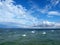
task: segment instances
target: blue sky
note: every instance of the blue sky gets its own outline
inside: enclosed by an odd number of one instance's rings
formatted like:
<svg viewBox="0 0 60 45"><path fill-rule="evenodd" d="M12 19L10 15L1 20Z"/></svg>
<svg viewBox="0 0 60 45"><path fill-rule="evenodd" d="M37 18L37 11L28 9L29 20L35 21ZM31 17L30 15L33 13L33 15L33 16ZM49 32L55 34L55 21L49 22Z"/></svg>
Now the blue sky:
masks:
<svg viewBox="0 0 60 45"><path fill-rule="evenodd" d="M40 23L50 24L48 25L53 24L54 24L55 27L56 25L59 26L60 26L60 4L60 0L0 0L0 24L6 25L8 22L8 26L9 24L13 25L11 24L14 23L14 26L22 27L29 26L39 25ZM42 24L42 25L43 25L44 24ZM58 25L58 24L59 24L59 25Z"/></svg>
<svg viewBox="0 0 60 45"><path fill-rule="evenodd" d="M48 20L49 21L60 22L60 15L59 17L60 13L60 1L58 0L18 0L20 1L14 0L16 2L13 4L17 5L21 5L20 4L26 8L28 10L34 11L32 12L32 16L34 16L39 19ZM51 11L51 15L50 13ZM32 9L31 10L31 8L32 8ZM53 15L53 13L54 13L54 14ZM58 14L55 14L56 13Z"/></svg>

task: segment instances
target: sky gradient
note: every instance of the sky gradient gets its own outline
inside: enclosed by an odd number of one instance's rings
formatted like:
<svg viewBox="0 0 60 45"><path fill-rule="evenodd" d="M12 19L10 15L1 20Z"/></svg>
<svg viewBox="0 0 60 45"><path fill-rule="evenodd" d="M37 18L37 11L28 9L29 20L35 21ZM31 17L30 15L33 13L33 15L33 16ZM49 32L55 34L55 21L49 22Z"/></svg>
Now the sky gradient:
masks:
<svg viewBox="0 0 60 45"><path fill-rule="evenodd" d="M45 27L45 25L48 25L48 27L60 27L60 0L0 0L0 27L8 26L7 27L33 27L33 26L36 26L36 27L38 26L41 27L41 25L44 25L42 27ZM2 26L3 25L3 26ZM40 25L40 26L39 25Z"/></svg>

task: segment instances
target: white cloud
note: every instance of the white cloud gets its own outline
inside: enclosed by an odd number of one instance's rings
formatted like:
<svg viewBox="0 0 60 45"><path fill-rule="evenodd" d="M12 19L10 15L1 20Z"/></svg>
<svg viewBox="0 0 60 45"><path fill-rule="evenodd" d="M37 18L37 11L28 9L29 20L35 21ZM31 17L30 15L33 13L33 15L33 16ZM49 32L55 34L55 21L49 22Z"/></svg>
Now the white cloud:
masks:
<svg viewBox="0 0 60 45"><path fill-rule="evenodd" d="M52 7L54 7L59 4L60 0L46 0L48 2L48 4L45 5L44 7L40 8L41 5L40 6L33 2L32 0L29 0L30 6L31 6L31 9L29 10L33 13L36 11L40 12L40 13L42 13L42 14L47 14L49 12L49 10L51 10L52 9ZM49 3L50 2L50 3Z"/></svg>
<svg viewBox="0 0 60 45"><path fill-rule="evenodd" d="M43 13L48 13L48 15L60 15L60 13L55 11L50 11L48 12L49 9L51 9L49 8L50 6L47 6L44 9L41 9L37 5L34 4L34 6L32 7L32 9L28 10L24 7L22 5L17 5L15 6L15 5L13 5L13 3L14 1L13 0L5 0L5 1L2 1L0 0L0 23L2 23L3 22L4 24L6 24L6 22L11 22L11 23L17 24L19 27L20 25L29 25L29 26L32 26L32 25L39 25L39 22L41 24L42 23L42 25L44 25L46 24L50 26L54 24L55 27L55 24L58 25L58 23L57 24L53 22L49 22L49 21L43 21L44 22L38 21L39 19L36 18L31 15L31 13L33 13L34 11L33 9L35 9ZM60 23L59 24L60 24ZM60 26L60 25L59 26Z"/></svg>
<svg viewBox="0 0 60 45"><path fill-rule="evenodd" d="M48 15L55 15L60 16L60 13L56 11L50 11L49 10Z"/></svg>
<svg viewBox="0 0 60 45"><path fill-rule="evenodd" d="M45 5L46 6L42 9L37 8L39 9L41 13L48 13L51 8L52 10L52 7L54 7L59 4L60 0L51 0L49 4ZM59 12L58 11L58 13L59 13Z"/></svg>
<svg viewBox="0 0 60 45"><path fill-rule="evenodd" d="M60 28L60 23L47 21L48 20L43 20L45 21L41 21L38 25L35 25L35 27L46 28Z"/></svg>
<svg viewBox="0 0 60 45"><path fill-rule="evenodd" d="M46 25L48 25L48 27L57 28L59 28L60 27L60 23L54 22L44 21L42 22Z"/></svg>
<svg viewBox="0 0 60 45"><path fill-rule="evenodd" d="M19 24L29 25L29 26L33 24L39 22L37 21L38 19L29 14L27 9L24 9L26 8L21 5L15 5L17 6L13 5L14 0L13 2L13 0L8 0L2 1L0 0L0 22L11 22Z"/></svg>
<svg viewBox="0 0 60 45"><path fill-rule="evenodd" d="M52 0L50 1L52 6L56 6L60 1L60 0Z"/></svg>

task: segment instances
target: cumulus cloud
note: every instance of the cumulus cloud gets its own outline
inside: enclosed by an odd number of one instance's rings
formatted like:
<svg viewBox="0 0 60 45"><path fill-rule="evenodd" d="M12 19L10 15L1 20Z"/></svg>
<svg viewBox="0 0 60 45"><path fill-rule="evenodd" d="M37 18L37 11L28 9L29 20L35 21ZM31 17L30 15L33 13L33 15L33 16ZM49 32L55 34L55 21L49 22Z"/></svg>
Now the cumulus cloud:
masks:
<svg viewBox="0 0 60 45"><path fill-rule="evenodd" d="M24 7L21 5L16 5L12 4L15 2L12 0L0 0L0 23L5 22L7 22L16 23L20 25L21 24L32 26L31 25L38 22L37 19L38 18L33 17L29 12L28 14L28 10Z"/></svg>
<svg viewBox="0 0 60 45"><path fill-rule="evenodd" d="M19 28L20 26L37 26L37 25L40 25L41 26L42 25L43 28L46 24L47 26L53 26L54 25L54 26L58 26L58 23L50 22L49 21L41 21L32 15L31 14L34 13L36 10L42 13L48 13L48 15L60 15L60 13L55 11L50 11L48 12L48 9L50 9L49 7L51 6L47 6L44 9L40 9L37 5L34 4L32 1L31 4L33 3L33 7L32 6L30 10L28 10L24 7L22 5L15 5L13 4L14 2L13 0L0 0L0 24L12 26L11 25L14 25L14 26L17 25ZM55 25L55 24L57 24ZM58 2L57 2L58 3ZM60 24L60 23L59 23ZM60 25L59 25L60 26Z"/></svg>
<svg viewBox="0 0 60 45"><path fill-rule="evenodd" d="M60 23L47 21L48 20L45 20L39 23L39 24L34 26L34 27L43 28L60 28Z"/></svg>

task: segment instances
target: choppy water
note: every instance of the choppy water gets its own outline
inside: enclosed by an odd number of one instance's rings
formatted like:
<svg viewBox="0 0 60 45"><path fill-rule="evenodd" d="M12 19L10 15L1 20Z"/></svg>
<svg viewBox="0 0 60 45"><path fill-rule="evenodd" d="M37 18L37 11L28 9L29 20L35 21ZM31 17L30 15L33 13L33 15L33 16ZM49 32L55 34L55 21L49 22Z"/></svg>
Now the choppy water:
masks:
<svg viewBox="0 0 60 45"><path fill-rule="evenodd" d="M0 45L9 45L10 44L10 45L43 45L44 44L44 45L59 45L60 44L60 30L35 30L35 29L32 29L32 30L26 30L26 29L24 29L22 30L22 29L16 29L16 30L12 30L12 29L5 29L5 30L4 29L2 30L2 29L0 29ZM7 44L5 44L6 42ZM12 42L15 42L15 43ZM43 42L43 43L42 43ZM15 44L16 43L16 44ZM35 43L36 43L36 44Z"/></svg>

